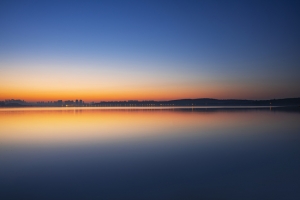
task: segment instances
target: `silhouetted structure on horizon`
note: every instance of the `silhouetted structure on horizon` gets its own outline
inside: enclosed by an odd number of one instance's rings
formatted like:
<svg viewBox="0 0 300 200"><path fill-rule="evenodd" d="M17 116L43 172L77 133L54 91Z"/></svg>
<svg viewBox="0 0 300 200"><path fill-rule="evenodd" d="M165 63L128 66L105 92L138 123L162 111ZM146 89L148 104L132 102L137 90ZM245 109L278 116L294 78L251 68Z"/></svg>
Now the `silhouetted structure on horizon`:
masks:
<svg viewBox="0 0 300 200"><path fill-rule="evenodd" d="M130 107L157 107L164 106L162 107L175 106L299 106L300 104L300 98L275 99L269 100L245 100L227 99L223 100L206 98L203 98L199 99L184 99L165 101L131 101L133 100L127 101L106 101L108 102L103 101L93 104L94 106L107 107L115 107L119 106Z"/></svg>
<svg viewBox="0 0 300 200"><path fill-rule="evenodd" d="M90 103L86 103L82 100L67 100L65 101L61 100L55 101L50 101L46 102L42 101L34 103L29 103L22 100L15 100L13 99L0 102L0 107L22 107L27 106L50 107L161 107L184 106L300 106L300 98L273 99L269 100L249 100L227 99L221 100L217 99L205 98L199 99L184 99L165 101L155 101L151 100L141 101L136 100L120 101L101 101L97 103L92 102Z"/></svg>

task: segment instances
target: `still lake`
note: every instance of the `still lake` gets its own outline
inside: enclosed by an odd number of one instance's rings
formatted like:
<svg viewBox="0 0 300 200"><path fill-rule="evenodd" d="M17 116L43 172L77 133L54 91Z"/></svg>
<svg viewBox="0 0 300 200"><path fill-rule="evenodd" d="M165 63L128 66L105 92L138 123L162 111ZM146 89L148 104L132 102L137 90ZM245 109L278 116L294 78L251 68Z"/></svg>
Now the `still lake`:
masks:
<svg viewBox="0 0 300 200"><path fill-rule="evenodd" d="M241 108L204 107L200 108L0 108L0 199L140 199L284 199L300 199L300 109L295 110L270 108Z"/></svg>

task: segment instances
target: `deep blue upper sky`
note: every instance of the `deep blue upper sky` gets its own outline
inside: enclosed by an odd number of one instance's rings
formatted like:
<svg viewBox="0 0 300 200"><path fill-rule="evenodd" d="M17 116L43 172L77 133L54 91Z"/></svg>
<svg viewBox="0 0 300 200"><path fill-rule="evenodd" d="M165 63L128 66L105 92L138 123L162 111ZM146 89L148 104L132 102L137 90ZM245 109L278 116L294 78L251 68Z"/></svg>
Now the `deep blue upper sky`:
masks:
<svg viewBox="0 0 300 200"><path fill-rule="evenodd" d="M206 95L204 85L211 89L215 88L215 93L211 93L213 97L226 98L226 93L238 98L276 98L296 96L300 96L300 83L299 79L300 67L300 14L298 1L26 1L0 1L0 69L7 78L0 83L11 85L14 79L11 69L24 71L30 65L37 69L40 76L46 76L48 68L59 71L60 66L69 62L62 68L70 70L81 68L91 70L91 73L109 71L107 76L119 70L124 71L129 70L136 74L120 80L129 87L133 86L128 81L137 75L136 83L148 87L155 78L166 89L177 83L186 84L186 88L194 87L192 97L202 97L201 92ZM57 61L61 63L48 66L47 63ZM157 71L160 75L150 74L152 70ZM179 93L170 97L180 97ZM89 77L88 73L81 76ZM242 90L244 95L238 95ZM81 63L76 66L72 63ZM29 72L35 71L30 68Z"/></svg>

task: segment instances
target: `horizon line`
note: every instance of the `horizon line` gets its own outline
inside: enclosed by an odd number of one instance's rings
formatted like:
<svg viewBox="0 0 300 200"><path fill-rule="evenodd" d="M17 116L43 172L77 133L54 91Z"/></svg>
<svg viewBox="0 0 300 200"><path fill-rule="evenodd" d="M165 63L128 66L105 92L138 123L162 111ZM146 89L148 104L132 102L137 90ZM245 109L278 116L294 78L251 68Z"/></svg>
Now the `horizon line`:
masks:
<svg viewBox="0 0 300 200"><path fill-rule="evenodd" d="M0 100L0 102L13 101L11 100L18 101L22 101L30 103L44 102L46 103L50 102L54 102L63 101L61 102L70 101L79 101L81 100L86 103L90 103L95 102L93 103L104 102L131 102L129 101L136 102L145 102L149 101L154 102L165 102L170 101L189 100L198 100L202 99L215 100L230 100L257 101L279 100L286 99L299 99L300 97L290 97L278 98L260 99L249 99L231 98L214 98L205 97L201 98L181 98L177 99L159 100L148 99L142 100L131 99L123 100L88 100L86 101L82 99L66 99L48 100L44 100L30 101L26 101L28 100L17 98L19 99L10 98L2 100Z"/></svg>

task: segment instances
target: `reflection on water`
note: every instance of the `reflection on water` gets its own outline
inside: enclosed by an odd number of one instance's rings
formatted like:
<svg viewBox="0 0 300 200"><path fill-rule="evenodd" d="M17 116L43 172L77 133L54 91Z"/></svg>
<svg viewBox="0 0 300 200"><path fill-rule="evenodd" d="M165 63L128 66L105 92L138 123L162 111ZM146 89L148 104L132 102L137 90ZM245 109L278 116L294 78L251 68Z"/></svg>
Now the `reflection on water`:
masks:
<svg viewBox="0 0 300 200"><path fill-rule="evenodd" d="M99 108L11 108L13 109L0 109L0 199L16 198L43 199L212 199L300 199L300 112L296 110L289 110L262 108L251 109L247 108L167 108L136 109L120 108L107 109Z"/></svg>

